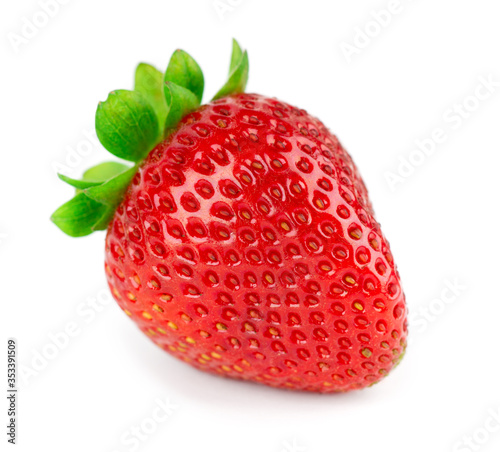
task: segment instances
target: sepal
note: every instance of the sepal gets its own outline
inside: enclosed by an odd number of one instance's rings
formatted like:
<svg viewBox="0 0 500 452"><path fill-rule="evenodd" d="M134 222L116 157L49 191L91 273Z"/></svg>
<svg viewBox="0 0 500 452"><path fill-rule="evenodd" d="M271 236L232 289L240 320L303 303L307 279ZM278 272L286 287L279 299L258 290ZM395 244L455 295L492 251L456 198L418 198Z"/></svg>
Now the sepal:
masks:
<svg viewBox="0 0 500 452"><path fill-rule="evenodd" d="M165 75L165 82L172 82L192 92L198 100L198 104L201 104L204 88L204 78L202 70L196 62L187 52L178 49L173 54L169 62Z"/></svg>
<svg viewBox="0 0 500 452"><path fill-rule="evenodd" d="M164 91L165 97L168 108L169 108L165 124L165 135L175 128L182 118L189 113L197 109L200 105L198 99L194 93L187 89L173 82L167 81L165 82Z"/></svg>
<svg viewBox="0 0 500 452"><path fill-rule="evenodd" d="M107 207L89 198L82 191L72 199L58 208L52 215L51 219L63 232L72 237L80 237L88 235L94 231L94 227L98 224L108 209Z"/></svg>
<svg viewBox="0 0 500 452"><path fill-rule="evenodd" d="M227 81L223 87L218 92L213 99L214 100L231 95L244 92L247 84L249 73L249 60L247 51L243 52L237 41L233 39L233 47L230 65L229 76Z"/></svg>
<svg viewBox="0 0 500 452"><path fill-rule="evenodd" d="M99 104L96 114L96 130L100 143L112 154L127 161L138 162L145 158L161 138L159 123L155 110L144 96L140 92L124 90L117 90L110 93L106 101Z"/></svg>
<svg viewBox="0 0 500 452"><path fill-rule="evenodd" d="M164 124L168 111L163 91L164 75L161 71L150 65L145 63L140 63L136 69L134 91L141 93L149 102L155 111L157 116L160 127Z"/></svg>
<svg viewBox="0 0 500 452"><path fill-rule="evenodd" d="M105 162L87 170L80 181L59 174L59 178L76 188L76 195L69 201L57 209L50 219L64 232L73 237L79 237L88 235L97 230L105 230L112 218L115 210L137 170L136 166L132 167L116 162Z"/></svg>

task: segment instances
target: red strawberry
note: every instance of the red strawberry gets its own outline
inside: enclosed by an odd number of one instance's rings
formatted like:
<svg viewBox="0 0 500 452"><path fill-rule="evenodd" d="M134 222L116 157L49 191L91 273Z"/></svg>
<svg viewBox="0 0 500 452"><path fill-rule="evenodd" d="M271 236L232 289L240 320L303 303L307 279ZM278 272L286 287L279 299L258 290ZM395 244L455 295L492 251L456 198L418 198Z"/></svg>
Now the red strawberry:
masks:
<svg viewBox="0 0 500 452"><path fill-rule="evenodd" d="M110 288L119 305L158 346L201 370L278 387L324 392L346 391L371 385L385 376L403 356L407 337L405 299L389 247L376 222L364 183L348 153L320 121L301 110L277 100L254 94L242 94L249 68L245 55L235 45L230 76L240 81L236 89L222 90L214 101L178 116L174 127L168 125L171 106L167 95L167 138L155 147L137 167L122 172L121 189L106 190L105 177L97 178L76 195L100 205L93 229L102 229L112 216L106 239L106 272ZM101 130L100 139L106 147L114 148ZM198 71L184 53L183 58L191 64L188 75ZM195 93L188 81L182 86ZM97 206L86 207L84 212L95 211ZM148 92L149 103L154 104L154 97ZM173 93L168 69L166 78ZM161 120L162 109L155 108ZM61 214L54 220L60 225Z"/></svg>

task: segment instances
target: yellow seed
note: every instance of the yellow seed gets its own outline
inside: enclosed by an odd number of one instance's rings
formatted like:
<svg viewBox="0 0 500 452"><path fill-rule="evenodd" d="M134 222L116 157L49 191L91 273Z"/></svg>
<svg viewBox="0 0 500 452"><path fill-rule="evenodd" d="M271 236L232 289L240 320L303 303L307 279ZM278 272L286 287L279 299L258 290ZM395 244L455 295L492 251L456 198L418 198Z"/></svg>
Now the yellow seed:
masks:
<svg viewBox="0 0 500 452"><path fill-rule="evenodd" d="M151 313L150 315L148 312L144 311L143 313L142 311L142 316L147 319L150 320L152 319Z"/></svg>
<svg viewBox="0 0 500 452"><path fill-rule="evenodd" d="M164 294L160 296L160 298L161 300L166 302L170 301L173 297L171 295L167 294Z"/></svg>
<svg viewBox="0 0 500 452"><path fill-rule="evenodd" d="M125 309L124 311L126 315L131 316L132 315L131 312Z"/></svg>
<svg viewBox="0 0 500 452"><path fill-rule="evenodd" d="M247 322L245 322L244 327L246 331L255 331L255 329L252 325Z"/></svg>
<svg viewBox="0 0 500 452"><path fill-rule="evenodd" d="M220 331L225 331L227 330L227 326L224 324L219 322L219 323L216 324L216 328Z"/></svg>
<svg viewBox="0 0 500 452"><path fill-rule="evenodd" d="M364 310L363 309L363 307L359 302L355 302L354 305L355 309L359 310L360 311Z"/></svg>
<svg viewBox="0 0 500 452"><path fill-rule="evenodd" d="M202 354L201 357L206 360L208 361L211 360L211 357L206 354Z"/></svg>
<svg viewBox="0 0 500 452"><path fill-rule="evenodd" d="M174 346L170 345L167 347L172 351L176 351L176 348Z"/></svg>
<svg viewBox="0 0 500 452"><path fill-rule="evenodd" d="M215 352L212 352L211 355L213 358L220 359L222 356L219 354Z"/></svg>
<svg viewBox="0 0 500 452"><path fill-rule="evenodd" d="M362 237L362 232L357 228L353 228L349 233L351 237L358 240Z"/></svg>
<svg viewBox="0 0 500 452"><path fill-rule="evenodd" d="M231 372L232 370L232 369L225 365L221 366L222 369L227 372Z"/></svg>
<svg viewBox="0 0 500 452"><path fill-rule="evenodd" d="M322 210L325 208L325 205L322 199L318 198L316 198L315 203L318 208Z"/></svg>
<svg viewBox="0 0 500 452"><path fill-rule="evenodd" d="M351 276L349 275L344 278L345 282L346 282L352 285L356 283L355 279Z"/></svg>
<svg viewBox="0 0 500 452"><path fill-rule="evenodd" d="M136 274L133 278L133 279L136 283L138 285L142 284L141 283L141 281L138 275Z"/></svg>
<svg viewBox="0 0 500 452"><path fill-rule="evenodd" d="M121 295L116 288L113 288L113 293L117 299L121 299L122 298Z"/></svg>
<svg viewBox="0 0 500 452"><path fill-rule="evenodd" d="M273 336L277 336L279 335L279 331L276 328L272 327L268 329L269 333Z"/></svg>
<svg viewBox="0 0 500 452"><path fill-rule="evenodd" d="M151 287L152 286L154 287L152 288L158 289L160 287L157 281L153 279L154 280L150 280Z"/></svg>
<svg viewBox="0 0 500 452"><path fill-rule="evenodd" d="M190 343L191 344L196 344L196 342L193 338L189 337L186 337L186 342Z"/></svg>
<svg viewBox="0 0 500 452"><path fill-rule="evenodd" d="M285 230L287 232L289 232L291 229L288 223L284 222L281 222L280 227L281 225L281 228Z"/></svg>
<svg viewBox="0 0 500 452"><path fill-rule="evenodd" d="M370 358L372 354L372 353L368 348L364 348L361 352L363 356L367 357L365 358Z"/></svg>
<svg viewBox="0 0 500 452"><path fill-rule="evenodd" d="M184 313L183 312L180 316L183 321L187 323L191 322L192 320L192 318L186 314Z"/></svg>
<svg viewBox="0 0 500 452"><path fill-rule="evenodd" d="M159 306L155 304L154 304L152 308L154 308L152 309L158 312L164 312L163 308L162 308Z"/></svg>
<svg viewBox="0 0 500 452"><path fill-rule="evenodd" d="M236 365L233 366L233 367L236 371L241 372L243 372L243 370L240 366Z"/></svg>
<svg viewBox="0 0 500 452"><path fill-rule="evenodd" d="M174 323L171 321L170 321L166 324L172 329L177 330L178 328L178 326Z"/></svg>
<svg viewBox="0 0 500 452"><path fill-rule="evenodd" d="M198 362L202 364L206 364L208 362L204 360L200 358L199 357Z"/></svg>
<svg viewBox="0 0 500 452"><path fill-rule="evenodd" d="M326 386L332 386L334 385L328 382L323 382L323 385Z"/></svg>
<svg viewBox="0 0 500 452"><path fill-rule="evenodd" d="M127 297L132 301L136 301L137 299L134 294L130 293L132 292L127 292Z"/></svg>
<svg viewBox="0 0 500 452"><path fill-rule="evenodd" d="M317 251L319 248L316 242L312 241L310 241L309 243L308 241L308 246L315 251Z"/></svg>
<svg viewBox="0 0 500 452"><path fill-rule="evenodd" d="M257 311L253 309L249 311L249 315L253 318L257 318L260 319L260 315L259 315L258 311Z"/></svg>
<svg viewBox="0 0 500 452"><path fill-rule="evenodd" d="M326 225L328 226L324 226L326 227L324 228L327 233L331 235L334 233L334 229L330 226Z"/></svg>
<svg viewBox="0 0 500 452"><path fill-rule="evenodd" d="M157 328L157 331L162 334L167 334L167 330L166 332L165 330L161 328Z"/></svg>

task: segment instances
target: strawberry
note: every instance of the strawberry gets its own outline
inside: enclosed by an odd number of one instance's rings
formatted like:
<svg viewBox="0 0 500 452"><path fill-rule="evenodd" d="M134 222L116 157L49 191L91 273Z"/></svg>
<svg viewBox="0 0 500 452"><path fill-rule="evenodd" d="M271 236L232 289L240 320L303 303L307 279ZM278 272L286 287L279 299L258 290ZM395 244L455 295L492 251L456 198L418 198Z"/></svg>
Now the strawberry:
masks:
<svg viewBox="0 0 500 452"><path fill-rule="evenodd" d="M407 327L405 299L390 249L376 221L366 188L352 159L334 135L319 120L300 109L269 97L243 93L248 75L248 56L234 41L229 80L210 103L200 106L203 89L203 76L196 62L186 53L176 50L164 75L149 65L138 65L135 91L115 91L97 108L96 127L100 142L117 157L135 162L133 167L111 161L87 171L81 181L59 176L78 189L75 197L55 212L52 219L65 232L73 236L87 235L95 230L107 229L105 270L111 291L119 306L154 343L172 355L203 371L277 387L322 392L338 392L366 387L382 379L401 360L406 347Z"/></svg>

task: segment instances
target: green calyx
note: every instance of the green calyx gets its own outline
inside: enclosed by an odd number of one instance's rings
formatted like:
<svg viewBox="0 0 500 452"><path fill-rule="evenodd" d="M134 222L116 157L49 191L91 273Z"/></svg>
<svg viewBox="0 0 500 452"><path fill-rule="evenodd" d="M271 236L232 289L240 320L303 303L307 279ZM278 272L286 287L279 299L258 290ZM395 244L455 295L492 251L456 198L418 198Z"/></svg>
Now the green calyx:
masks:
<svg viewBox="0 0 500 452"><path fill-rule="evenodd" d="M97 230L105 230L113 216L140 164L154 147L173 132L183 117L200 107L204 89L204 78L202 70L193 58L183 50L175 50L164 74L149 64L140 63L136 69L134 90L117 90L110 93L106 101L99 103L96 113L95 124L97 135L102 145L115 156L134 165L113 161L102 163L87 170L79 180L59 174L59 178L76 189L75 196L56 210L50 219L64 232L73 237L86 236ZM237 41L233 39L233 48L228 79L212 100L243 92L248 81L249 65L247 51L243 52Z"/></svg>

